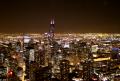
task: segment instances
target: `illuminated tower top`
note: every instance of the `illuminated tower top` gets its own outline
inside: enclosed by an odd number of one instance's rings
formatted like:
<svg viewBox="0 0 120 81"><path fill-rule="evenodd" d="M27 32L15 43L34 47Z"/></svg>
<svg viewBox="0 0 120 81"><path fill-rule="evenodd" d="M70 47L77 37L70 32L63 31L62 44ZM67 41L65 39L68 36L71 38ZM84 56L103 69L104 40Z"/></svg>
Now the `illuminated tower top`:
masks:
<svg viewBox="0 0 120 81"><path fill-rule="evenodd" d="M53 40L54 36L55 24L55 23L54 19L51 19L50 23L50 27L49 32L50 38L52 38Z"/></svg>
<svg viewBox="0 0 120 81"><path fill-rule="evenodd" d="M51 19L50 25L51 24L55 24L54 19Z"/></svg>

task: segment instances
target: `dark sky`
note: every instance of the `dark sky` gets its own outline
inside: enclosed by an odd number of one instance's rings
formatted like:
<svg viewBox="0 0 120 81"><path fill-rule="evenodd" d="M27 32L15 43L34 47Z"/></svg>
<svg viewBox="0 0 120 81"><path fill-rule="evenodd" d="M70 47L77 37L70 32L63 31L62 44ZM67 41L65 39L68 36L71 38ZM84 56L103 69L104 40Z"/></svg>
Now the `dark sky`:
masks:
<svg viewBox="0 0 120 81"><path fill-rule="evenodd" d="M41 32L39 33L47 32L49 28L50 19L53 17L55 18L56 25L55 30L56 33L64 32L71 32L69 33L76 32L78 33L91 32L118 33L120 33L120 5L119 0L0 0L0 32L14 33L15 32Z"/></svg>

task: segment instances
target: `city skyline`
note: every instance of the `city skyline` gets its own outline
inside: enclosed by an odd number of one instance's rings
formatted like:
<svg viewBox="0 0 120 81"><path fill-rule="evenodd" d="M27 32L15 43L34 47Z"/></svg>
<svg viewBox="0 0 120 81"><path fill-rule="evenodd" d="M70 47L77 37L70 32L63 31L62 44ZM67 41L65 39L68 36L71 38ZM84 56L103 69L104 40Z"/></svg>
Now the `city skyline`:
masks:
<svg viewBox="0 0 120 81"><path fill-rule="evenodd" d="M64 1L66 0L57 1L53 0L39 1L35 1L27 0L23 2L24 1L10 1L8 0L4 1L0 1L0 7L1 11L0 16L0 32L5 33L14 33L21 32L19 33L28 32L35 33L33 32L42 33L47 32L49 31L50 23L51 18L54 17L55 21L55 33L120 33L119 28L120 25L119 20L120 22L119 13L119 5L117 0L100 0L96 1L94 0L90 1L84 0L79 1L77 0L76 1L68 0Z"/></svg>
<svg viewBox="0 0 120 81"><path fill-rule="evenodd" d="M37 0L1 0L0 3L0 81L120 81L120 27L119 4L118 0Z"/></svg>

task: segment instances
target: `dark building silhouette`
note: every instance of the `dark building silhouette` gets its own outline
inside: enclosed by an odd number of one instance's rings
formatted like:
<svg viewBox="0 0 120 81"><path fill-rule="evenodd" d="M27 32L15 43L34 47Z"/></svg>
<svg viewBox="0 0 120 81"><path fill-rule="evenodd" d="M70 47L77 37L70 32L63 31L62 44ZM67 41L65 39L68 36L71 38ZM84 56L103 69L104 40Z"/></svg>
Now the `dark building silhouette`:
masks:
<svg viewBox="0 0 120 81"><path fill-rule="evenodd" d="M60 65L61 78L61 81L68 81L69 68L69 61L67 60L61 60Z"/></svg>
<svg viewBox="0 0 120 81"><path fill-rule="evenodd" d="M40 61L40 65L45 65L45 52L44 45L40 51L39 49L39 61L40 59L39 63Z"/></svg>

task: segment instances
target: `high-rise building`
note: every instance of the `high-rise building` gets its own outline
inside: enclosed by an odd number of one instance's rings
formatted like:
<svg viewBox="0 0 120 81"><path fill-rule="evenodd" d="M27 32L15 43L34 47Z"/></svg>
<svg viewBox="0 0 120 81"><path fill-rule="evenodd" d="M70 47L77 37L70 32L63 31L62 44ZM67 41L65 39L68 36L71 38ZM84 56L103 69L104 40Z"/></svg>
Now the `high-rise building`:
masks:
<svg viewBox="0 0 120 81"><path fill-rule="evenodd" d="M52 41L54 37L55 26L55 22L54 19L51 19L49 32L48 35L49 40Z"/></svg>
<svg viewBox="0 0 120 81"><path fill-rule="evenodd" d="M92 70L91 61L85 61L83 64L83 80L85 81L89 81L90 77L91 73L92 75Z"/></svg>
<svg viewBox="0 0 120 81"><path fill-rule="evenodd" d="M45 65L45 52L44 45L40 51L39 49L39 53L40 65Z"/></svg>
<svg viewBox="0 0 120 81"><path fill-rule="evenodd" d="M67 60L61 60L60 65L60 69L61 77L61 81L68 81L69 68L69 61Z"/></svg>

